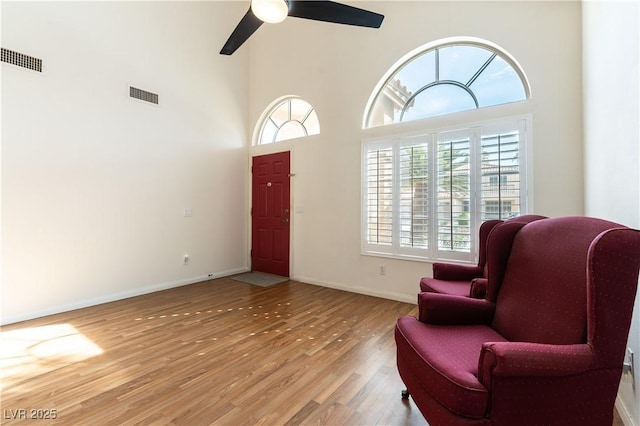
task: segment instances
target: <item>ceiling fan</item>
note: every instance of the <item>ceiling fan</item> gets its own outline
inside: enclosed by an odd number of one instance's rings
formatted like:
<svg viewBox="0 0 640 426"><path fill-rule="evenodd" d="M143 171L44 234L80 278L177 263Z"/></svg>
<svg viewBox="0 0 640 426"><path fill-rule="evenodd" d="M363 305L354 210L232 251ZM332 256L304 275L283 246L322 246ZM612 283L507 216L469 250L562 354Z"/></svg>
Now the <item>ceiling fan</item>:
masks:
<svg viewBox="0 0 640 426"><path fill-rule="evenodd" d="M333 23L374 28L379 28L384 18L381 14L331 1L283 0L251 0L251 6L234 30L220 52L224 55L232 55L264 22L271 23L277 23L289 16Z"/></svg>

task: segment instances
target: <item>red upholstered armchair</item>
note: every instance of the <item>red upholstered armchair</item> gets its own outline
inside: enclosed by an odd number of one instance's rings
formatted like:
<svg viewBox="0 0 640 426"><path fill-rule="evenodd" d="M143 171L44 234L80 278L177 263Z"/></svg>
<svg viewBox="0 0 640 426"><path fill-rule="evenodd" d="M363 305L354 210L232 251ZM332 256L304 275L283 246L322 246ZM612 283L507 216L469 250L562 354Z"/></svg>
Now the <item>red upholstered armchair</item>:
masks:
<svg viewBox="0 0 640 426"><path fill-rule="evenodd" d="M433 263L433 277L422 277L420 281L420 291L482 298L485 296L487 283L486 282L487 273L486 268L487 250L486 248L488 236L495 226L504 222L501 220L489 220L482 223L479 229L478 252L478 264L473 266L469 265L465 265L444 263ZM507 222L521 222L526 223L546 218L546 216L534 215L522 215L508 220Z"/></svg>
<svg viewBox="0 0 640 426"><path fill-rule="evenodd" d="M403 317L398 319L395 331L398 370L407 390L426 419L433 425L612 425L615 400L620 379L640 267L640 232L611 222L586 217L565 217L522 223L506 223L494 229L488 240L488 286L486 299L477 299L425 292L419 294L419 318Z"/></svg>

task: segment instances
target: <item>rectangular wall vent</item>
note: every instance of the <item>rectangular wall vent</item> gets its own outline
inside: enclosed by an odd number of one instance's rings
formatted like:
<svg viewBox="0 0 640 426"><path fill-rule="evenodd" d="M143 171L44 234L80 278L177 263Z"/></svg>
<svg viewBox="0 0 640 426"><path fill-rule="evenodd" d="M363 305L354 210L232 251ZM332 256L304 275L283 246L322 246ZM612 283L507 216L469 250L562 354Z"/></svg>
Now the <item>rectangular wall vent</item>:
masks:
<svg viewBox="0 0 640 426"><path fill-rule="evenodd" d="M42 61L41 59L30 56L17 52L5 48L1 48L1 61L7 63L39 72L42 72Z"/></svg>
<svg viewBox="0 0 640 426"><path fill-rule="evenodd" d="M137 88L130 86L130 97L155 104L157 105L159 103L158 94L150 92Z"/></svg>

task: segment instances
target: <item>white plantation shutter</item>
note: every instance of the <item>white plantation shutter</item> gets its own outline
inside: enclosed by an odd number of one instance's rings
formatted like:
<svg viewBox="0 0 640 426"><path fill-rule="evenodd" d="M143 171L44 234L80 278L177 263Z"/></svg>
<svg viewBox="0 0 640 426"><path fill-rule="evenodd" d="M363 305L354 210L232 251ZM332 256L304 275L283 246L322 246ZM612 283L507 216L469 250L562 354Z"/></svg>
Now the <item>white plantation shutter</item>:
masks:
<svg viewBox="0 0 640 426"><path fill-rule="evenodd" d="M367 152L366 174L367 186L367 204L366 208L367 226L367 243L371 244L391 246L392 242L393 214L392 206L393 200L393 150L390 146L385 148L374 149Z"/></svg>
<svg viewBox="0 0 640 426"><path fill-rule="evenodd" d="M442 251L470 252L471 246L470 208L471 198L471 141L469 137L450 140L446 139L438 141L438 147L437 168L438 172L437 193L437 221L438 249Z"/></svg>
<svg viewBox="0 0 640 426"><path fill-rule="evenodd" d="M386 141L364 142L363 149L363 253L416 259L473 261L476 253L478 228L483 221L491 219L505 219L527 213L525 145L528 117L480 124L469 128L401 137Z"/></svg>
<svg viewBox="0 0 640 426"><path fill-rule="evenodd" d="M429 213L428 209L429 203L428 172L428 143L421 143L400 147L399 169L400 179L399 191L400 195L399 214L400 227L399 236L399 247L416 248L428 248Z"/></svg>
<svg viewBox="0 0 640 426"><path fill-rule="evenodd" d="M506 219L519 215L521 211L520 192L521 185L519 155L520 138L518 130L504 133L483 136L481 140L481 154L482 158L481 171L481 220Z"/></svg>

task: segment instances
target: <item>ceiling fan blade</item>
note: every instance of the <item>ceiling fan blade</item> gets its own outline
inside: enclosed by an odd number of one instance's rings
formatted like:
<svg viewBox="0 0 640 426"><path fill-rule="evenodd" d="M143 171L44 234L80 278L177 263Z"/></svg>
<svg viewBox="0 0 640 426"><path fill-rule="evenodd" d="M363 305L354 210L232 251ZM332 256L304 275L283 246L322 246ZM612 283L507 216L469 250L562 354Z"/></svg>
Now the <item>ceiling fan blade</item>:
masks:
<svg viewBox="0 0 640 426"><path fill-rule="evenodd" d="M220 54L226 55L230 55L236 51L263 23L263 22L255 16L250 8L236 27L220 52Z"/></svg>
<svg viewBox="0 0 640 426"><path fill-rule="evenodd" d="M379 28L384 18L384 15L332 1L289 0L289 16L334 23L366 27L375 28Z"/></svg>

